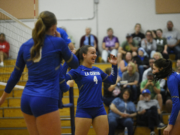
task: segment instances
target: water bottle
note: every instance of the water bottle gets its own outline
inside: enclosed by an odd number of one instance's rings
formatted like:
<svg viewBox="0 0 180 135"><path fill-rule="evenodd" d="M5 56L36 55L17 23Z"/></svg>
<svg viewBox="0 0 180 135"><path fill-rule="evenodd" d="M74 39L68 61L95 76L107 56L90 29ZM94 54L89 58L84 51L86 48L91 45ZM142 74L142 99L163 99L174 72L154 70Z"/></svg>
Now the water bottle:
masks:
<svg viewBox="0 0 180 135"><path fill-rule="evenodd" d="M128 131L127 127L125 127L124 134L124 135L128 135Z"/></svg>

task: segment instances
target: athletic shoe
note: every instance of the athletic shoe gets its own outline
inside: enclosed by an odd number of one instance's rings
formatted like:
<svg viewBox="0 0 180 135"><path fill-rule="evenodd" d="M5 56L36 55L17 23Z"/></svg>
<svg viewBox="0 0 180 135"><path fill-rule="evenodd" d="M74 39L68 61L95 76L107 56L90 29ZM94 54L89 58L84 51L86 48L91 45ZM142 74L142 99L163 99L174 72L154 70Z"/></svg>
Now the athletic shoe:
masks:
<svg viewBox="0 0 180 135"><path fill-rule="evenodd" d="M150 135L156 135L154 131L151 131Z"/></svg>
<svg viewBox="0 0 180 135"><path fill-rule="evenodd" d="M159 126L158 124L157 129L163 129L167 126L163 123L159 123Z"/></svg>

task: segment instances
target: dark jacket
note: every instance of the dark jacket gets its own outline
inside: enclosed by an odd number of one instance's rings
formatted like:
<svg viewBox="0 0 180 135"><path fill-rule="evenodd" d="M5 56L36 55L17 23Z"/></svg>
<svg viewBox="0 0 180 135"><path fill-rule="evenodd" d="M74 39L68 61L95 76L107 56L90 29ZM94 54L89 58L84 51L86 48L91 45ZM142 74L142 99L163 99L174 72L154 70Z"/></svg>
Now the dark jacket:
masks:
<svg viewBox="0 0 180 135"><path fill-rule="evenodd" d="M85 38L86 35L85 35L81 37L80 43L80 47L82 47L84 44L83 45ZM96 36L91 34L94 38L96 42L97 47L96 50L98 52L99 52L98 47L98 40Z"/></svg>
<svg viewBox="0 0 180 135"><path fill-rule="evenodd" d="M134 56L133 59L134 62L136 62L136 64L141 65L145 65L149 66L149 58L146 56L144 56L144 60L142 62L141 60L138 56Z"/></svg>

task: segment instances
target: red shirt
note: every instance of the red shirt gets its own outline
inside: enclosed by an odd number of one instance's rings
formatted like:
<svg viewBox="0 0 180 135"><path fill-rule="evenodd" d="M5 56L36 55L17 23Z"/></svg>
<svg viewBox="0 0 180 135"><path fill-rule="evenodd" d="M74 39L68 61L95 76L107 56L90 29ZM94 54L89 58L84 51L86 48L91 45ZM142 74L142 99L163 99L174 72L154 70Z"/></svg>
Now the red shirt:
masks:
<svg viewBox="0 0 180 135"><path fill-rule="evenodd" d="M6 41L2 42L0 42L0 51L4 52L5 53L9 56L9 52L10 46L8 42Z"/></svg>

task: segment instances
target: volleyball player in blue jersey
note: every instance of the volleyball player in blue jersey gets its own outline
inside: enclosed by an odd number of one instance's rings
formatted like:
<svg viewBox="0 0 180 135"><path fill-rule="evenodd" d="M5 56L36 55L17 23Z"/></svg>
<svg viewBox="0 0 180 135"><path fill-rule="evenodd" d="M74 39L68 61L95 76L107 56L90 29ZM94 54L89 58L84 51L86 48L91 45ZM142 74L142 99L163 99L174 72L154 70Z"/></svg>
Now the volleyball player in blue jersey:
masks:
<svg viewBox="0 0 180 135"><path fill-rule="evenodd" d="M173 72L172 67L172 62L170 60L160 59L156 61L155 62L153 65L153 73L156 80L162 79L167 77L167 82L168 88L170 92L173 104L173 105L170 118L169 120L169 124L168 125L164 130L163 134L166 135L179 135L180 131L180 119L177 117L180 110L180 99L179 101L180 93L180 74L176 72Z"/></svg>
<svg viewBox="0 0 180 135"><path fill-rule="evenodd" d="M54 37L54 35L61 37L56 31L56 27L57 21L55 16L52 12L45 11L40 14L34 28L32 32L32 38L23 44L20 48L16 62L16 65L8 81L7 85L3 94L0 99L0 106L5 100L5 99L19 80L24 69L25 65L27 65L28 71L28 80L24 89L21 100L21 109L23 113L28 130L30 135L61 135L61 129L60 118L58 108L59 90L60 92L59 85L59 69L62 57L66 61L71 68L77 68L79 64L78 65L78 60L76 56L70 52L67 45L62 38Z"/></svg>
<svg viewBox="0 0 180 135"><path fill-rule="evenodd" d="M68 35L64 29L56 27L58 28L56 29L58 33L59 32L60 33L60 37L64 39L64 40L67 44L70 50L73 51L74 51L75 48L73 43L71 41Z"/></svg>
<svg viewBox="0 0 180 135"><path fill-rule="evenodd" d="M79 96L78 100L77 107L75 122L75 135L87 135L91 125L92 124L94 128L97 135L108 135L109 131L108 121L105 109L104 108L102 98L102 82L107 82L111 84L115 84L116 83L117 75L117 59L114 57L110 57L112 58L108 61L112 64L112 71L110 76L109 76L102 71L102 70L97 67L92 66L95 62L96 57L97 57L96 53L96 49L93 47L88 45L81 47L78 51L77 49L76 55L78 58L80 62L80 66L76 69L71 69L66 75L66 80L70 80L73 79L77 83L79 90ZM66 71L68 67L65 62L63 66L63 72L67 72Z"/></svg>

